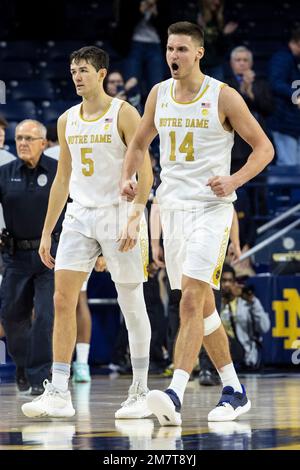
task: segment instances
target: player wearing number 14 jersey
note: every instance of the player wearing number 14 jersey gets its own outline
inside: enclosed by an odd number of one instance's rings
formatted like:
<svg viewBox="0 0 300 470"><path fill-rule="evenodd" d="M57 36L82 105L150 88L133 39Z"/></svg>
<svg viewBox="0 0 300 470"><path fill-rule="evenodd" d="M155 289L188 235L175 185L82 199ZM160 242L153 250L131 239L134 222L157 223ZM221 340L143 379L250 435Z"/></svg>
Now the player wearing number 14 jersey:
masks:
<svg viewBox="0 0 300 470"><path fill-rule="evenodd" d="M93 268L100 253L104 255L118 294L118 301L125 319L128 332L133 374L133 381L129 391L129 397L115 413L115 418L143 418L151 414L146 406L148 364L151 331L143 295L143 283L147 278L147 229L142 215L153 180L150 159L148 154L138 175L139 179L138 189L134 202L128 205L119 198L119 183L125 151L137 128L140 118L136 110L130 105L105 93L103 83L108 67L108 55L102 50L92 45L71 53L70 67L77 94L82 97L82 102L66 111L58 120L58 133L60 145L60 155L57 173L51 191L39 252L44 264L50 268L55 267L55 321L54 325L52 383L46 381L44 393L35 400L22 406L23 413L28 417L72 417L75 413L68 388L71 360L76 339L76 306L81 286ZM51 257L51 233L70 193L72 201L67 208L56 258ZM122 230L125 235L120 237Z"/></svg>
<svg viewBox="0 0 300 470"><path fill-rule="evenodd" d="M209 421L229 421L248 411L251 406L244 388L240 383L231 360L227 338L216 309L212 288L218 289L233 215L233 204L236 189L259 173L273 158L273 149L271 143L249 111L242 97L233 89L201 72L200 62L204 54L204 33L198 25L186 22L180 22L169 26L166 58L172 77L152 88L147 100L144 116L126 154L122 180L122 194L132 197L136 189L130 178L142 162L145 149L158 133L160 138L161 172L161 184L157 190L163 233L166 266L172 289L181 289L182 295L180 305L180 326L174 353L174 374L171 384L165 392L156 390L150 391L147 397L148 408L157 416L161 425L181 425L180 411L186 386L198 355L202 342L218 371L223 385L222 395L218 404L208 415ZM234 175L230 175L230 164L234 129L250 144L253 150L245 166Z"/></svg>

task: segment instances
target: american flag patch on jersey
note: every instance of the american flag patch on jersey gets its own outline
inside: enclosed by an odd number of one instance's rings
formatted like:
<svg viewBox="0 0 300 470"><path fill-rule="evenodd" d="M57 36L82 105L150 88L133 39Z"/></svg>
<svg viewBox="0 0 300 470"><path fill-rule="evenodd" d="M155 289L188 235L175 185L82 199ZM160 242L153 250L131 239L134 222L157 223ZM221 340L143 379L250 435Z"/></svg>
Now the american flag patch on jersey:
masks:
<svg viewBox="0 0 300 470"><path fill-rule="evenodd" d="M202 102L201 105L201 107L210 108L211 104L212 103L206 102Z"/></svg>

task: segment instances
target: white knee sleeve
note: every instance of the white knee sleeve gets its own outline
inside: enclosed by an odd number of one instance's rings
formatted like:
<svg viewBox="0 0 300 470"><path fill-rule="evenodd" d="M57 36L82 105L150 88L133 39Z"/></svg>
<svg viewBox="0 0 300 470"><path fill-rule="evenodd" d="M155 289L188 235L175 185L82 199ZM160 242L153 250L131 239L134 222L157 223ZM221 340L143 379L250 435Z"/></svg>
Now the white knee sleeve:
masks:
<svg viewBox="0 0 300 470"><path fill-rule="evenodd" d="M115 284L118 295L118 302L124 317L128 332L131 357L136 358L143 358L149 356L151 333L151 329L144 298L143 289L143 283L138 284Z"/></svg>
<svg viewBox="0 0 300 470"><path fill-rule="evenodd" d="M215 309L213 313L204 319L204 336L207 336L211 334L219 328L221 324L221 320L219 315L216 309Z"/></svg>

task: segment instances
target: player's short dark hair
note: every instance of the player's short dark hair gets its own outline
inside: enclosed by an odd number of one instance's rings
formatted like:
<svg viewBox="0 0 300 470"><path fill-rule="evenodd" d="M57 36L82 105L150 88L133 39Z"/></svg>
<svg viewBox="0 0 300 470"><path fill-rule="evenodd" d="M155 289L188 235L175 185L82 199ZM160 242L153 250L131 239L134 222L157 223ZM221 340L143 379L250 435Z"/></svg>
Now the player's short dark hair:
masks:
<svg viewBox="0 0 300 470"><path fill-rule="evenodd" d="M198 42L200 46L204 46L204 30L198 25L197 24L186 21L181 21L183 22L177 22L170 25L168 29L168 36L172 35L170 34L185 35L189 36L193 39Z"/></svg>
<svg viewBox="0 0 300 470"><path fill-rule="evenodd" d="M6 129L8 127L8 123L4 117L5 116L0 115L0 128Z"/></svg>
<svg viewBox="0 0 300 470"><path fill-rule="evenodd" d="M295 29L294 29L291 34L291 38L290 38L291 40L296 42L300 41L300 29L299 27Z"/></svg>
<svg viewBox="0 0 300 470"><path fill-rule="evenodd" d="M85 46L78 50L74 51L70 54L70 64L73 60L77 64L82 60L84 60L90 64L95 68L97 72L102 68L108 69L109 65L109 57L107 53L103 50L95 46Z"/></svg>
<svg viewBox="0 0 300 470"><path fill-rule="evenodd" d="M223 266L222 275L225 273L231 273L233 276L234 280L236 279L236 275L235 271L233 267L225 263Z"/></svg>

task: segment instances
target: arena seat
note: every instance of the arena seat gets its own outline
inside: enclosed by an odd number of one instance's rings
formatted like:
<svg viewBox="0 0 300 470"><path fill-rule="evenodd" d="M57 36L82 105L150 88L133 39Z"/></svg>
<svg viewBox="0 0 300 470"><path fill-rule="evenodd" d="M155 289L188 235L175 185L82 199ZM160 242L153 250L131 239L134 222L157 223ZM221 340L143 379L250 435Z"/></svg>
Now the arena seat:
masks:
<svg viewBox="0 0 300 470"><path fill-rule="evenodd" d="M50 81L38 79L27 81L19 81L16 87L11 89L11 98L18 101L31 100L37 102L44 100L51 100L55 99L55 91Z"/></svg>
<svg viewBox="0 0 300 470"><path fill-rule="evenodd" d="M37 111L35 105L32 101L28 101L14 102L8 101L5 107L5 111L3 113L5 117L8 121L18 121L29 118L33 119L37 119Z"/></svg>
<svg viewBox="0 0 300 470"><path fill-rule="evenodd" d="M51 103L49 107L47 107L43 108L41 114L40 119L41 119L43 123L51 123L56 122L59 116L63 113L69 108L79 102L79 99L76 103L76 101L58 101Z"/></svg>
<svg viewBox="0 0 300 470"><path fill-rule="evenodd" d="M0 64L0 79L7 81L12 80L27 79L32 78L34 73L32 65L26 61L2 61Z"/></svg>
<svg viewBox="0 0 300 470"><path fill-rule="evenodd" d="M14 61L19 60L33 62L37 60L43 49L41 44L34 41L24 40L26 41L2 41L0 44L0 55L3 60L12 60Z"/></svg>

